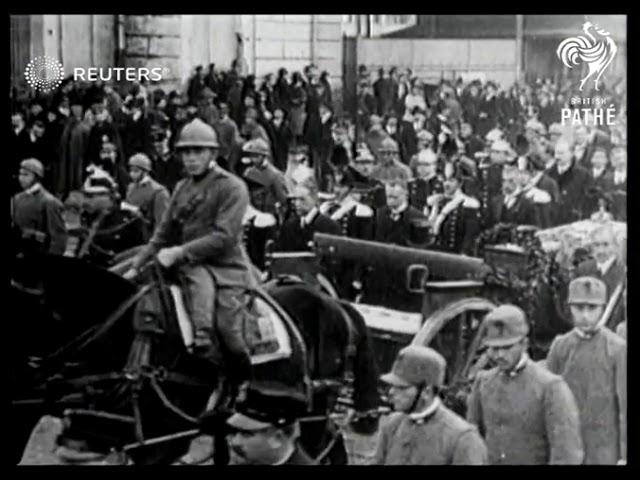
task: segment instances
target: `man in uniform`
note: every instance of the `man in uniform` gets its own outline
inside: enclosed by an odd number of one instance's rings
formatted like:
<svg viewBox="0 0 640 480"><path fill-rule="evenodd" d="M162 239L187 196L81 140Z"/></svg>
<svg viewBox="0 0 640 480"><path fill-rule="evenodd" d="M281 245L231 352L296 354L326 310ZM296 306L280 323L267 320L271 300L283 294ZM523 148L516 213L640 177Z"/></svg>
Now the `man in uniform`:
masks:
<svg viewBox="0 0 640 480"><path fill-rule="evenodd" d="M502 171L504 164L510 160L511 149L508 143L502 139L498 139L491 144L489 157L488 161L484 159L481 159L478 166L478 180L473 194L476 194L481 204L481 213L483 226L487 226L489 222L491 203L492 199L501 193L502 185Z"/></svg>
<svg viewBox="0 0 640 480"><path fill-rule="evenodd" d="M231 432L228 436L231 465L312 465L316 464L301 447L298 442L300 428L297 419L304 416L306 408L305 396L285 386L260 384L256 382L248 387L245 399L236 406L236 412L226 421Z"/></svg>
<svg viewBox="0 0 640 480"><path fill-rule="evenodd" d="M575 274L576 277L583 276L592 276L601 280L606 284L607 302L608 302L618 286L625 283L627 275L626 266L623 261L619 258L615 234L612 227L608 223L597 227L590 233L590 243L594 259L587 260L578 265ZM622 307L622 302L618 302L617 306L614 310L607 324L610 329L615 330L616 326L624 319L624 310Z"/></svg>
<svg viewBox="0 0 640 480"><path fill-rule="evenodd" d="M570 282L568 302L575 327L572 331L554 338L546 363L548 370L562 376L572 390L578 406L585 451L585 464L613 465L626 463L627 449L626 445L627 409L627 370L626 365L627 349L626 342L607 328L599 324L606 305L607 296L605 283L595 277L579 277Z"/></svg>
<svg viewBox="0 0 640 480"><path fill-rule="evenodd" d="M357 238L367 240L372 240L374 232L374 212L372 208L362 202L362 194L368 190L354 180L348 173L340 177L336 176L334 188L336 197L334 199L323 202L319 207L320 213L328 216L333 220L339 222L341 226L343 235L353 238Z"/></svg>
<svg viewBox="0 0 640 480"><path fill-rule="evenodd" d="M480 232L480 202L475 198L463 193L461 187L463 179L459 165L448 164L451 168L445 168L445 178L443 182L443 194L435 194L427 199L427 204L431 210L429 218L433 226L433 234L436 238L436 246L443 251L455 253L471 254L473 249L475 240Z"/></svg>
<svg viewBox="0 0 640 480"><path fill-rule="evenodd" d="M392 138L385 138L382 142L378 150L380 158L380 162L372 174L372 178L384 182L397 178L401 178L406 182L410 180L413 176L410 168L399 160L399 149L397 144Z"/></svg>
<svg viewBox="0 0 640 480"><path fill-rule="evenodd" d="M154 180L150 175L152 168L150 159L143 153L138 153L129 158L130 176L133 181L129 184L125 201L125 208L130 208L140 214L143 218L146 224L149 235L145 240L149 239L151 233L155 230L155 226L159 224L168 205L170 196L168 190L163 186Z"/></svg>
<svg viewBox="0 0 640 480"><path fill-rule="evenodd" d="M270 213L275 215L279 209L280 206L285 204L287 199L287 188L284 174L269 162L270 155L270 150L268 144L263 140L259 138L248 142L242 148L243 154L252 164L244 173L244 178L258 185L262 185L262 188L254 188L251 192L251 204L260 211Z"/></svg>
<svg viewBox="0 0 640 480"><path fill-rule="evenodd" d="M349 166L348 171L353 173L356 181L364 188L369 190L368 198L370 202L364 202L377 209L386 205L385 187L383 183L372 176L375 169L375 160L372 154L366 150L358 152L353 164L353 167Z"/></svg>
<svg viewBox="0 0 640 480"><path fill-rule="evenodd" d="M487 448L475 427L442 404L438 394L444 380L446 365L445 359L436 351L425 346L411 345L400 351L390 373L383 375L380 379L391 386L390 394L395 410L381 427L378 443L373 463L379 465L480 465L487 464Z"/></svg>
<svg viewBox="0 0 640 480"><path fill-rule="evenodd" d="M542 158L535 154L531 154L526 157L521 157L518 159L519 183L523 197L533 202L536 212L537 226L543 229L549 228L553 226L553 215L555 212L556 201L559 196L559 192L556 182L547 176L544 170L544 162Z"/></svg>
<svg viewBox="0 0 640 480"><path fill-rule="evenodd" d="M412 220L425 217L420 211L409 205L408 200L407 183L401 179L396 179L386 183L386 191L387 205L376 212L376 224L375 241L383 243L407 246L410 235L410 227Z"/></svg>
<svg viewBox="0 0 640 480"><path fill-rule="evenodd" d="M34 158L21 160L18 181L23 191L15 195L12 200L12 222L20 239L18 244L26 251L33 251L61 255L65 252L67 237L65 222L63 218L63 204L42 186L41 182L44 176L44 167L40 161Z"/></svg>
<svg viewBox="0 0 640 480"><path fill-rule="evenodd" d="M418 152L414 165L416 177L408 183L409 191L409 203L425 215L429 215L429 209L426 203L429 196L443 192L442 180L437 174L438 160L436 153L429 149Z"/></svg>
<svg viewBox="0 0 640 480"><path fill-rule="evenodd" d="M124 276L132 279L151 256L156 256L160 264L166 268L177 265L188 286L191 319L194 325L195 338L194 353L218 365L222 364L231 384L239 385L250 378L251 368L249 353L242 334L243 316L245 312L247 292L256 286L247 255L242 244L242 220L249 203L247 188L242 180L219 167L215 161L219 145L214 129L197 118L182 129L175 147L181 150L187 178L178 183L163 218L149 242L135 258L132 269Z"/></svg>
<svg viewBox="0 0 640 480"><path fill-rule="evenodd" d="M487 444L490 464L517 465L572 464L581 464L584 457L578 410L573 394L564 380L528 358L527 352L529 328L523 311L514 305L502 305L490 312L484 320L485 344L488 348L488 355L496 367L478 373L468 400L467 421L477 425Z"/></svg>

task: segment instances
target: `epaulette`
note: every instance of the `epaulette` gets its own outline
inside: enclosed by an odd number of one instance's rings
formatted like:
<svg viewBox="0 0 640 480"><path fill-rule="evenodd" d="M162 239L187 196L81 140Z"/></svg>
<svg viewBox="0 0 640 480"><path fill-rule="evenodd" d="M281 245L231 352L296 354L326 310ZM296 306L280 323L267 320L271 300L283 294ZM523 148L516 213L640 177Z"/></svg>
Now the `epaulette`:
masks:
<svg viewBox="0 0 640 480"><path fill-rule="evenodd" d="M369 218L374 216L374 212L372 208L367 205L363 204L359 204L356 206L355 215L356 217L365 218Z"/></svg>
<svg viewBox="0 0 640 480"><path fill-rule="evenodd" d="M464 201L462 205L465 208L475 209L479 209L481 205L479 201L475 198L474 197L466 196Z"/></svg>

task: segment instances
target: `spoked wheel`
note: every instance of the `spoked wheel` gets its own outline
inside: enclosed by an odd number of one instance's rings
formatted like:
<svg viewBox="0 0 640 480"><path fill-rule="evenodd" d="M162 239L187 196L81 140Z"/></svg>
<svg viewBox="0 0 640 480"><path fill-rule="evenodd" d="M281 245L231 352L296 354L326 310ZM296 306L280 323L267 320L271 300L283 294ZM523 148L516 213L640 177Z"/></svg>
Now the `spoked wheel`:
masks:
<svg viewBox="0 0 640 480"><path fill-rule="evenodd" d="M464 415L466 408L466 396L477 372L486 366L487 357L481 347L483 332L481 327L483 318L487 313L495 308L495 304L485 298L473 297L451 303L440 309L427 318L421 329L413 339L412 344L432 347L443 355L447 362L447 371L445 377L446 386L444 390L445 403L459 413Z"/></svg>

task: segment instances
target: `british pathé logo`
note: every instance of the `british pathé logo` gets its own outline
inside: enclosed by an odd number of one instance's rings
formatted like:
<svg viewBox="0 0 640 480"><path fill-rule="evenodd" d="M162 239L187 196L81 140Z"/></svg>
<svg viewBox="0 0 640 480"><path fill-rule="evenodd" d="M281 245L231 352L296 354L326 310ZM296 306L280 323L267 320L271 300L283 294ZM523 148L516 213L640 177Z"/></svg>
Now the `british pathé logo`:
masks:
<svg viewBox="0 0 640 480"><path fill-rule="evenodd" d="M40 56L32 59L25 69L25 77L27 82L32 88L46 92L57 88L61 83L64 77L64 69L61 63L57 60L51 57L45 56Z"/></svg>
<svg viewBox="0 0 640 480"><path fill-rule="evenodd" d="M617 51L617 47L609 32L608 32L587 20L583 25L582 31L586 34L568 38L561 42L557 49L556 53L558 57L567 67L572 68L581 64L586 63L588 67L588 71L585 77L580 82L579 90L582 91L585 84L588 80L593 78L595 86L595 90L599 91L599 81L606 68L610 65Z"/></svg>

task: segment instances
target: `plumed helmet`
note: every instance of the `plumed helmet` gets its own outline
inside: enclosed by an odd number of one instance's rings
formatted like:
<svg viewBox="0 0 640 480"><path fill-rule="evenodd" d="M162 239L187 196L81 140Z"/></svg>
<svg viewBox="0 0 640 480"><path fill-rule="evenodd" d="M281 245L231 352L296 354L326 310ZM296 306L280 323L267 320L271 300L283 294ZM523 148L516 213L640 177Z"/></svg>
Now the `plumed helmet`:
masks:
<svg viewBox="0 0 640 480"><path fill-rule="evenodd" d="M392 138L388 137L382 141L380 148L379 146L379 152L385 152L398 153L399 149L397 144Z"/></svg>
<svg viewBox="0 0 640 480"><path fill-rule="evenodd" d="M177 148L194 147L202 147L217 148L220 146L218 142L217 135L213 128L198 118L196 118L184 126L180 133L175 146Z"/></svg>
<svg viewBox="0 0 640 480"><path fill-rule="evenodd" d="M392 371L386 374L382 375L381 380L388 384L402 387L423 385L428 386L439 386L444 383L444 379L446 367L446 360L436 351L428 347L417 345L409 345L400 351L392 367Z"/></svg>
<svg viewBox="0 0 640 480"><path fill-rule="evenodd" d="M262 138L258 138L246 142L242 148L243 153L251 155L255 155L270 156L270 148L266 141Z"/></svg>
<svg viewBox="0 0 640 480"><path fill-rule="evenodd" d="M20 168L30 172L42 179L44 175L44 168L42 163L38 160L34 158L29 158L24 160L20 164Z"/></svg>
<svg viewBox="0 0 640 480"><path fill-rule="evenodd" d="M130 167L136 167L141 169L147 172L151 172L152 168L151 161L146 154L142 153L136 153L130 158L128 163Z"/></svg>

